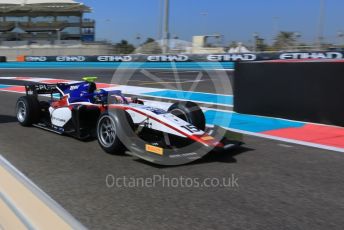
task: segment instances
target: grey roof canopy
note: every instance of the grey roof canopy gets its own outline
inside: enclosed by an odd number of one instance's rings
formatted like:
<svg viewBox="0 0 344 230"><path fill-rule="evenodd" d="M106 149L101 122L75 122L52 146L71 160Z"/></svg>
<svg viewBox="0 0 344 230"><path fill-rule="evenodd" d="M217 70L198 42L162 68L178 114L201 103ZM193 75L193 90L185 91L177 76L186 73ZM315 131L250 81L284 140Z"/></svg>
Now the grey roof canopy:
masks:
<svg viewBox="0 0 344 230"><path fill-rule="evenodd" d="M0 13L21 12L27 12L25 11L34 12L47 12L51 11L58 12L67 12L71 11L76 12L74 11L85 12L91 12L91 8L73 0L0 0Z"/></svg>
<svg viewBox="0 0 344 230"><path fill-rule="evenodd" d="M33 4L79 4L73 0L0 0L0 5L16 5Z"/></svg>

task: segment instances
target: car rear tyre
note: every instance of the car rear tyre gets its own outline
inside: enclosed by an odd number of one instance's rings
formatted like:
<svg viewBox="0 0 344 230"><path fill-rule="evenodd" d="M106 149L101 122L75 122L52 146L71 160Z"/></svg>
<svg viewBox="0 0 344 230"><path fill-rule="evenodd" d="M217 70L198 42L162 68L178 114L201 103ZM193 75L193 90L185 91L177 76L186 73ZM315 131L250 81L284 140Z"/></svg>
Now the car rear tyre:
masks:
<svg viewBox="0 0 344 230"><path fill-rule="evenodd" d="M200 107L195 103L188 101L184 102L177 102L170 106L168 110L170 113L186 121L201 130L205 130L206 122L204 114Z"/></svg>
<svg viewBox="0 0 344 230"><path fill-rule="evenodd" d="M16 105L16 116L19 123L23 126L30 126L35 123L39 122L40 118L40 104L37 98L32 96L23 96L18 99Z"/></svg>
<svg viewBox="0 0 344 230"><path fill-rule="evenodd" d="M107 153L115 155L116 154L123 154L126 148L125 147L119 138L120 134L119 132L124 132L118 128L118 122L123 122L122 119L123 119L121 115L125 115L130 126L132 127L134 126L133 121L129 114L125 111L113 111L111 112L105 112L101 114L98 120L97 125L97 136L98 142L102 149ZM123 112L125 114L119 114Z"/></svg>

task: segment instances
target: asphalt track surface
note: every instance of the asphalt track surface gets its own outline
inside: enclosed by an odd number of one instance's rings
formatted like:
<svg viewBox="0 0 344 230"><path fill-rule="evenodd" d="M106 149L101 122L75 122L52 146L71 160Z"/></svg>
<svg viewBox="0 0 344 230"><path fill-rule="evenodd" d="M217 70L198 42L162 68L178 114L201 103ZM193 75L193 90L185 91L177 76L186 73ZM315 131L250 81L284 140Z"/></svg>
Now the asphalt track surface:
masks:
<svg viewBox="0 0 344 230"><path fill-rule="evenodd" d="M91 229L272 229L344 229L344 199L344 154L249 136L244 137L245 145L229 153L210 155L199 161L191 164L177 167L158 167L128 156L113 156L105 154L95 141L83 142L35 128L24 128L19 126L14 115L14 106L19 94L0 92L0 153L87 227ZM119 178L143 178L164 177L168 179L184 177L201 180L208 178L237 178L237 184L233 183L233 187L169 187L160 183L152 187L106 187L106 178L109 174ZM36 70L0 70L0 76L24 76L78 79L84 75L99 75L102 82L113 74L109 71L71 70L60 71ZM194 79L195 75L183 71L181 78ZM209 88L205 83L196 89L205 92ZM143 81L145 77L137 75L137 80ZM167 76L162 78L167 81L175 81ZM155 73L160 76L169 73ZM151 83L148 87L158 87Z"/></svg>
<svg viewBox="0 0 344 230"><path fill-rule="evenodd" d="M170 70L150 70L148 71L136 69L132 70L120 70L116 71L109 69L100 70L96 69L63 70L59 69L52 70L42 69L18 69L0 69L0 76L4 77L13 76L37 77L42 78L46 77L51 78L57 78L75 80L81 80L82 77L89 76L97 76L99 82L146 87L157 88L169 88L179 90L188 90L212 93L225 94L232 94L231 81L227 79L232 78L233 71L219 71L215 70L203 71L196 71L192 70L175 72ZM194 79L197 83L195 84Z"/></svg>

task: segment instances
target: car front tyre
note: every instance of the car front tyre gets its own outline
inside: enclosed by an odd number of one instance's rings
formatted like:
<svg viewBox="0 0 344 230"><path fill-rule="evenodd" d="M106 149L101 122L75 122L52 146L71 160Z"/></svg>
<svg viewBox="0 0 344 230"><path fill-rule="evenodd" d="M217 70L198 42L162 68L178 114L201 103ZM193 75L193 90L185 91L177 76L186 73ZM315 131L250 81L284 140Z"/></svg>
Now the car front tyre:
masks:
<svg viewBox="0 0 344 230"><path fill-rule="evenodd" d="M188 101L183 101L181 102L177 102L170 106L168 110L168 112L191 124L201 130L205 130L206 125L206 121L205 116L203 112L199 106L196 103Z"/></svg>

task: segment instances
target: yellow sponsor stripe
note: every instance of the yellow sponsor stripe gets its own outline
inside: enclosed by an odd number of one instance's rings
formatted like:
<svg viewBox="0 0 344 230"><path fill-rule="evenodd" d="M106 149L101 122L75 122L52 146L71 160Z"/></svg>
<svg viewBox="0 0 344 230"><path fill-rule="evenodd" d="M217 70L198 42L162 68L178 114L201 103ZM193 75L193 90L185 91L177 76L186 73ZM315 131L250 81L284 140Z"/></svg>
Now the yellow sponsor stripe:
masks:
<svg viewBox="0 0 344 230"><path fill-rule="evenodd" d="M163 148L158 147L151 145L146 144L146 150L147 152L151 152L159 155L163 155Z"/></svg>
<svg viewBox="0 0 344 230"><path fill-rule="evenodd" d="M211 136L205 136L201 137L201 139L206 141L210 140L214 140L215 139Z"/></svg>

